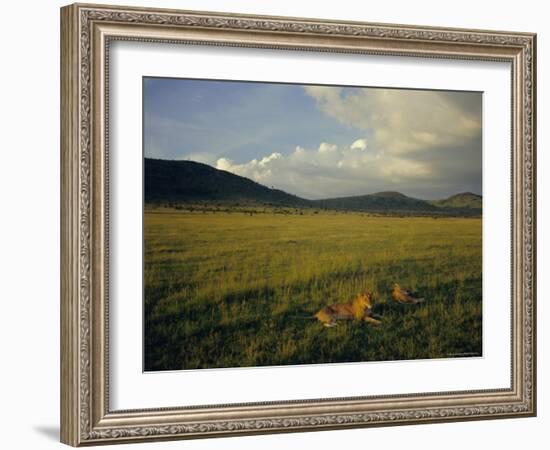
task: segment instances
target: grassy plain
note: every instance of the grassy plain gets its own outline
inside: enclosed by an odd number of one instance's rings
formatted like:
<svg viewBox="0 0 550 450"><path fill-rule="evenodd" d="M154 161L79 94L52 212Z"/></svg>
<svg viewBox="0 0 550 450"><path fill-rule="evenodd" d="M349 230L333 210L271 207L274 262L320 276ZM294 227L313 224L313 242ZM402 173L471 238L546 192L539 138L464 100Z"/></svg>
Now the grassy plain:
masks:
<svg viewBox="0 0 550 450"><path fill-rule="evenodd" d="M288 211L284 214L269 210L256 214L244 211L180 211L172 209L147 208L144 217L144 302L145 370L163 370L437 358L480 355L482 340L482 295L481 218L375 217L363 214L325 211ZM350 300L361 290L371 290L375 296L374 312L384 317L380 328L357 322L342 322L335 328L326 328L309 316L328 304ZM417 290L427 301L418 305L396 304L391 298L391 289L394 282Z"/></svg>

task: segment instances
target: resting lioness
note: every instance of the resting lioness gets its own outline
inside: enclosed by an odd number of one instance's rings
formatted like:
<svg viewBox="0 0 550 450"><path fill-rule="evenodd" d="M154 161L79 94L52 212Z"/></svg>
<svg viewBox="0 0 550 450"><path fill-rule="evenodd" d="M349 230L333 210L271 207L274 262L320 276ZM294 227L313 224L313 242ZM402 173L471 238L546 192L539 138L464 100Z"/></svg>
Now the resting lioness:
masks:
<svg viewBox="0 0 550 450"><path fill-rule="evenodd" d="M331 327L336 326L338 320L362 320L370 323L374 325L380 325L380 321L372 317L372 308L374 304L372 292L365 292L359 294L353 301L346 303L336 303L325 307L315 314L314 316L327 327Z"/></svg>

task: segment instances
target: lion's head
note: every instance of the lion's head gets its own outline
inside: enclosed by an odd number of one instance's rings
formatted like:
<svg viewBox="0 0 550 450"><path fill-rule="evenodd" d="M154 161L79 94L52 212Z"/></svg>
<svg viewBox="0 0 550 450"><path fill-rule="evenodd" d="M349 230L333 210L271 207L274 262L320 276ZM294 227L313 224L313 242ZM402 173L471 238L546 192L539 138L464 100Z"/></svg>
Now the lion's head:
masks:
<svg viewBox="0 0 550 450"><path fill-rule="evenodd" d="M364 291L358 295L354 303L358 306L362 308L363 310L367 309L371 309L374 305L374 298L372 292L366 291Z"/></svg>

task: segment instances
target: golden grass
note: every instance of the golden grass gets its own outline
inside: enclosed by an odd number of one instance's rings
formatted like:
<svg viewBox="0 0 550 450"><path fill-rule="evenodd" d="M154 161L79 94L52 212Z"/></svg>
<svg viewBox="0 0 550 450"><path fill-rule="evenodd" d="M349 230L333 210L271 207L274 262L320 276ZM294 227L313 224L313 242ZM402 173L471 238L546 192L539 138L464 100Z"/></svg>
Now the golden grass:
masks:
<svg viewBox="0 0 550 450"><path fill-rule="evenodd" d="M228 212L186 212L164 209L146 210L144 227L145 239L144 297L145 303L145 370L158 370L428 358L441 358L463 353L479 355L481 350L481 219L372 217L350 213L291 214ZM343 323L332 329L325 328L319 322L305 318L330 303L347 301L362 290L372 290L378 303L373 310L384 317L382 326L377 328L358 322ZM415 289L427 300L423 305L399 305L390 300L393 282Z"/></svg>

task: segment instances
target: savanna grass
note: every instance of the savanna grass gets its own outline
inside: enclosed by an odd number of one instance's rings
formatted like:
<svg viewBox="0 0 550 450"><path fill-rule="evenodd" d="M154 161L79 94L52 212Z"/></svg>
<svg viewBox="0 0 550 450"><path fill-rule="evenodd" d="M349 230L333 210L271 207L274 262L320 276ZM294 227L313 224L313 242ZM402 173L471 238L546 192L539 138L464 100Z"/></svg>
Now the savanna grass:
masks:
<svg viewBox="0 0 550 450"><path fill-rule="evenodd" d="M145 335L145 369L150 371L206 368L439 358L482 355L482 293L481 218L370 217L363 214L306 211L293 214L183 211L147 208L144 218L145 248L144 281ZM329 303L349 301L361 290L372 290L377 301L374 311L383 317L380 328L358 322L343 322L328 330L310 316ZM402 305L391 301L391 289L394 282L416 289L427 301L418 305Z"/></svg>

